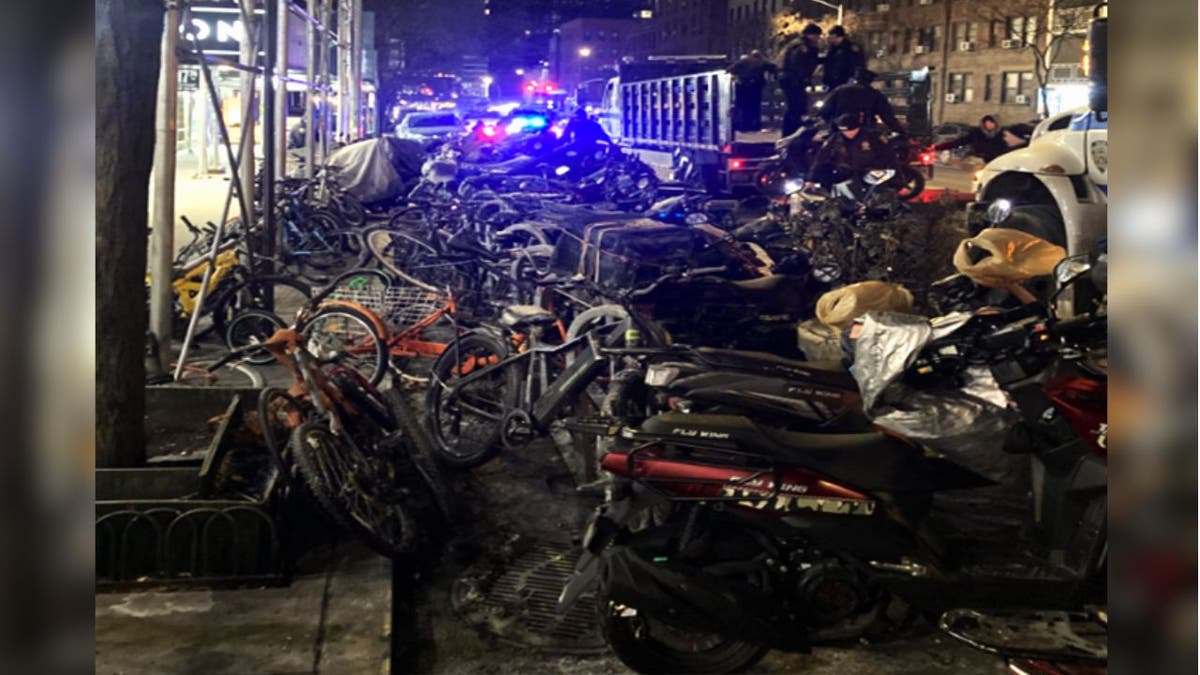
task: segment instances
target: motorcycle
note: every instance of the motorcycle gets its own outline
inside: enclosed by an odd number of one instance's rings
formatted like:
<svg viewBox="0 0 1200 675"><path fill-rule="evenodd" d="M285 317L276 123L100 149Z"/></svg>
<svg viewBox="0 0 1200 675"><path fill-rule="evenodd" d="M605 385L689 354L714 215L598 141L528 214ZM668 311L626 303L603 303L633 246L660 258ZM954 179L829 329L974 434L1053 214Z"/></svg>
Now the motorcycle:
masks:
<svg viewBox="0 0 1200 675"><path fill-rule="evenodd" d="M595 586L604 634L616 656L638 672L734 672L754 664L771 648L805 650L817 643L885 634L916 612L941 615L943 628L999 654L1056 661L1103 663L1108 650L1097 607L1105 602L1106 546L1106 404L1103 353L1106 317L1103 307L1076 318L1060 320L1043 305L1030 305L1006 312L983 312L923 328L936 335L903 372L902 382L915 393L973 386L989 376L1022 415L1005 439L1005 458L1029 462L1033 500L1024 529L981 531L963 526L981 507L940 512L933 506L964 499L962 491L996 487L993 481L964 466L960 455L933 455L914 440L875 432L844 434L800 432L768 426L761 415L664 413L615 432L617 442L600 461L614 477L608 489L611 498L597 511L582 538L583 554L559 601L566 608ZM1061 287L1074 285L1094 270L1086 259L1066 259L1056 271Z"/></svg>
<svg viewBox="0 0 1200 675"><path fill-rule="evenodd" d="M755 181L761 192L774 196L784 196L797 190L811 173L812 167L820 148L829 137L830 133L826 124L820 118L810 117L794 134L776 141L777 160L768 164L757 175ZM893 186L902 201L913 201L925 190L925 172L931 172L936 156L915 140L898 134L891 134L885 138L889 153L893 158L886 169L894 171Z"/></svg>

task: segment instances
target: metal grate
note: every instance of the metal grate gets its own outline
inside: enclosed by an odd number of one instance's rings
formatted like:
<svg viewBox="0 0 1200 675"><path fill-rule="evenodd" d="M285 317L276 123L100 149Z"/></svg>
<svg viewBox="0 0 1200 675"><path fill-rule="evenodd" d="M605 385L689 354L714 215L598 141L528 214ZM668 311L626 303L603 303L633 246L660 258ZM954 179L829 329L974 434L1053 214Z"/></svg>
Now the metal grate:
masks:
<svg viewBox="0 0 1200 675"><path fill-rule="evenodd" d="M503 569L488 575L487 580L478 582L459 604L458 610L468 622L474 623L504 642L547 651L575 654L604 653L606 649L597 620L594 594L586 594L565 616L558 611L558 596L573 570L579 555L577 548L569 545L540 543L506 564Z"/></svg>
<svg viewBox="0 0 1200 675"><path fill-rule="evenodd" d="M446 299L439 294L417 286L398 286L394 285L386 288L369 287L365 288L338 288L329 296L332 300L353 302L364 306L381 318L390 330L402 330L416 324L432 315L447 304Z"/></svg>

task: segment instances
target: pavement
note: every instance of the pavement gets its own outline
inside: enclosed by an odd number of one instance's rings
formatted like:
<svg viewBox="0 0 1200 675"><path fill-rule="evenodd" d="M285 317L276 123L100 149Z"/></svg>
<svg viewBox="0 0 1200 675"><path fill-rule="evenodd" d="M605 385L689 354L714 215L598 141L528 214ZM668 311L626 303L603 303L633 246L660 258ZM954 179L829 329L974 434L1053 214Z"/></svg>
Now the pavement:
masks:
<svg viewBox="0 0 1200 675"><path fill-rule="evenodd" d="M507 451L475 471L447 474L448 491L460 511L449 544L423 551L424 562L396 568L355 540L337 533L310 509L298 504L290 514L293 528L303 533L292 582L285 587L188 590L155 589L97 594L95 610L95 672L102 675L181 674L229 675L323 673L357 675L388 673L391 667L393 630L397 648L393 672L497 675L503 673L555 673L605 675L630 672L608 652L576 654L514 643L452 608L458 580L497 568L505 550L520 548L520 542L565 542L578 533L598 498L578 495L566 461L550 442L536 442L523 450ZM818 647L808 654L772 652L750 672L768 675L803 672L812 675L1005 675L1006 669L998 658L970 649L922 623L912 630L880 643L853 642L833 647ZM398 600L393 624L393 601Z"/></svg>

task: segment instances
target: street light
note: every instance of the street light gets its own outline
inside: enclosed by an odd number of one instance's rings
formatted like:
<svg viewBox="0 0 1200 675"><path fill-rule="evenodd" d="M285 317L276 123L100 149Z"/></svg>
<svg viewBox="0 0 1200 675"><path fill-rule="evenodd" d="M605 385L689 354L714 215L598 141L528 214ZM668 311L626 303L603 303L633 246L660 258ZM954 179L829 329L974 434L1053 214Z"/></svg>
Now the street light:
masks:
<svg viewBox="0 0 1200 675"><path fill-rule="evenodd" d="M583 58L587 58L591 56L593 52L592 48L588 46L583 46L578 49L578 55Z"/></svg>
<svg viewBox="0 0 1200 675"><path fill-rule="evenodd" d="M482 75L481 78L481 82L483 86L484 97L490 100L490 88L494 81L493 76L489 75Z"/></svg>
<svg viewBox="0 0 1200 675"><path fill-rule="evenodd" d="M838 25L843 25L843 4L836 4L822 0L810 0L813 2L837 10L837 21Z"/></svg>
<svg viewBox="0 0 1200 675"><path fill-rule="evenodd" d="M525 75L525 71L526 72L524 68L516 68L514 72L517 76L521 76Z"/></svg>

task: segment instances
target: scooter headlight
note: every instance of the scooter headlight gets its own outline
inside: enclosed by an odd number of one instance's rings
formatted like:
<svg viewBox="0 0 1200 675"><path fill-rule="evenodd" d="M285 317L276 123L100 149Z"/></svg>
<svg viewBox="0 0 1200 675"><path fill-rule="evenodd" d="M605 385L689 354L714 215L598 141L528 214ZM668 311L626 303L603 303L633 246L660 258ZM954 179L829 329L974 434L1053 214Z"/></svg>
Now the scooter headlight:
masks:
<svg viewBox="0 0 1200 675"><path fill-rule="evenodd" d="M673 366L657 365L651 365L647 369L644 381L647 386L656 387L664 387L670 384L679 375L679 369Z"/></svg>

